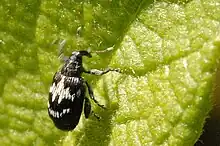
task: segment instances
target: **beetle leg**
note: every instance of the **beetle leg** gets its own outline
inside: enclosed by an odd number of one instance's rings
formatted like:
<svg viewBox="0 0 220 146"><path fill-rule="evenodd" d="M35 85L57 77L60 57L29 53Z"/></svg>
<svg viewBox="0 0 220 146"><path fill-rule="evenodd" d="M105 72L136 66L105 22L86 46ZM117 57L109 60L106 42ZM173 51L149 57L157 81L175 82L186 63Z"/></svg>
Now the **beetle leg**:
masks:
<svg viewBox="0 0 220 146"><path fill-rule="evenodd" d="M99 116L92 111L91 112L95 118L96 117L99 121L101 118Z"/></svg>
<svg viewBox="0 0 220 146"><path fill-rule="evenodd" d="M84 109L84 113L86 120L88 118L90 114L93 114L95 118L96 117L99 121L100 119L100 117L94 113L91 109L91 105L90 100L86 97L85 96Z"/></svg>
<svg viewBox="0 0 220 146"><path fill-rule="evenodd" d="M84 112L85 118L88 118L91 112L91 104L88 98L86 97L85 96L84 107Z"/></svg>
<svg viewBox="0 0 220 146"><path fill-rule="evenodd" d="M104 105L99 104L99 102L95 99L93 91L90 85L89 85L87 81L85 81L86 85L88 89L89 94L93 101L100 107L104 109L105 109Z"/></svg>
<svg viewBox="0 0 220 146"><path fill-rule="evenodd" d="M101 71L103 70L93 69L86 71L87 70L82 71L89 74L98 75L102 75L107 73L111 71L119 72L120 74L120 70L118 69L112 69L108 68L108 69Z"/></svg>

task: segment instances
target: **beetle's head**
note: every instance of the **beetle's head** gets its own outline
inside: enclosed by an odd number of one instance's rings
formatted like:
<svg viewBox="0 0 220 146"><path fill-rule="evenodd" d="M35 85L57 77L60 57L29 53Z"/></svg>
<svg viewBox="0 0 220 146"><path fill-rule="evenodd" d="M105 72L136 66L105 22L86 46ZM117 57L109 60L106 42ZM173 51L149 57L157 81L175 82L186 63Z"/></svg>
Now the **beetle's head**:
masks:
<svg viewBox="0 0 220 146"><path fill-rule="evenodd" d="M72 60L75 60L77 58L82 58L82 56L86 56L90 58L93 56L87 51L75 51L71 53L73 54L70 56L71 61Z"/></svg>

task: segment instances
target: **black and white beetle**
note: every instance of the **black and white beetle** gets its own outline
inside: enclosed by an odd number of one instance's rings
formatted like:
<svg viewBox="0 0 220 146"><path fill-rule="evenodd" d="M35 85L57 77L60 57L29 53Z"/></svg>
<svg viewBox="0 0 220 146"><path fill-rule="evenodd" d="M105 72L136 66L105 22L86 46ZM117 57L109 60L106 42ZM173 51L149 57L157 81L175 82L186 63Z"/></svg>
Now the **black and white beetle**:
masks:
<svg viewBox="0 0 220 146"><path fill-rule="evenodd" d="M93 91L88 82L81 77L82 73L86 73L96 75L102 75L107 73L110 71L120 71L116 69L107 69L104 71L94 69L87 71L83 68L82 61L82 56L92 57L88 51L74 51L69 58L65 59L65 63L61 70L55 73L49 92L48 113L50 117L54 123L57 128L62 130L69 131L74 129L77 125L79 121L82 111L84 103L84 112L85 118L88 118L91 113L92 113L90 100L86 96L86 87L87 87L89 95L96 104L102 108L105 106L99 104L97 100L96 100L94 96ZM99 117L94 114L97 118Z"/></svg>

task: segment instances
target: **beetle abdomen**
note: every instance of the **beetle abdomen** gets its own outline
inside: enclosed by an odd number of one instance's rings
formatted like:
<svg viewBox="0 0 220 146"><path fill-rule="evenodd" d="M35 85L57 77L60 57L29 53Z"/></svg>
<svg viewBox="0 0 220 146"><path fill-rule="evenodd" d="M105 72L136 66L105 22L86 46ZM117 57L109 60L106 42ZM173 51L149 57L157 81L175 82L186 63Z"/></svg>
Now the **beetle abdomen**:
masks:
<svg viewBox="0 0 220 146"><path fill-rule="evenodd" d="M52 86L50 87L49 96L48 113L50 117L53 121L56 127L62 130L72 130L75 128L79 121L81 115L84 99L85 93L85 89L83 79L80 77L68 77L63 75L59 72L57 72L54 76Z"/></svg>

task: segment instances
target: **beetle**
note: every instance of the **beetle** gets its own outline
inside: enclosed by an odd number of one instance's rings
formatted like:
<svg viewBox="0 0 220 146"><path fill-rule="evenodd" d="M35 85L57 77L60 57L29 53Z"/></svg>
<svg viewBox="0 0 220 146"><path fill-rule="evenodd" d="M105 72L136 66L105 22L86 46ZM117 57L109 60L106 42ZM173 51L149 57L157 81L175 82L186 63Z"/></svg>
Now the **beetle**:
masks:
<svg viewBox="0 0 220 146"><path fill-rule="evenodd" d="M99 120L99 118L91 109L91 104L89 99L86 95L86 89L87 89L90 97L100 108L105 108L103 105L99 104L95 97L92 89L88 82L82 77L82 73L97 75L102 75L107 73L110 71L114 71L119 72L119 69L107 69L102 71L97 69L87 70L83 67L82 60L83 56L89 57L93 57L89 51L74 51L69 58L65 58L65 62L61 70L55 73L49 90L48 113L54 124L58 129L66 131L70 131L74 129L78 125L84 105L84 113L86 120L92 112Z"/></svg>

